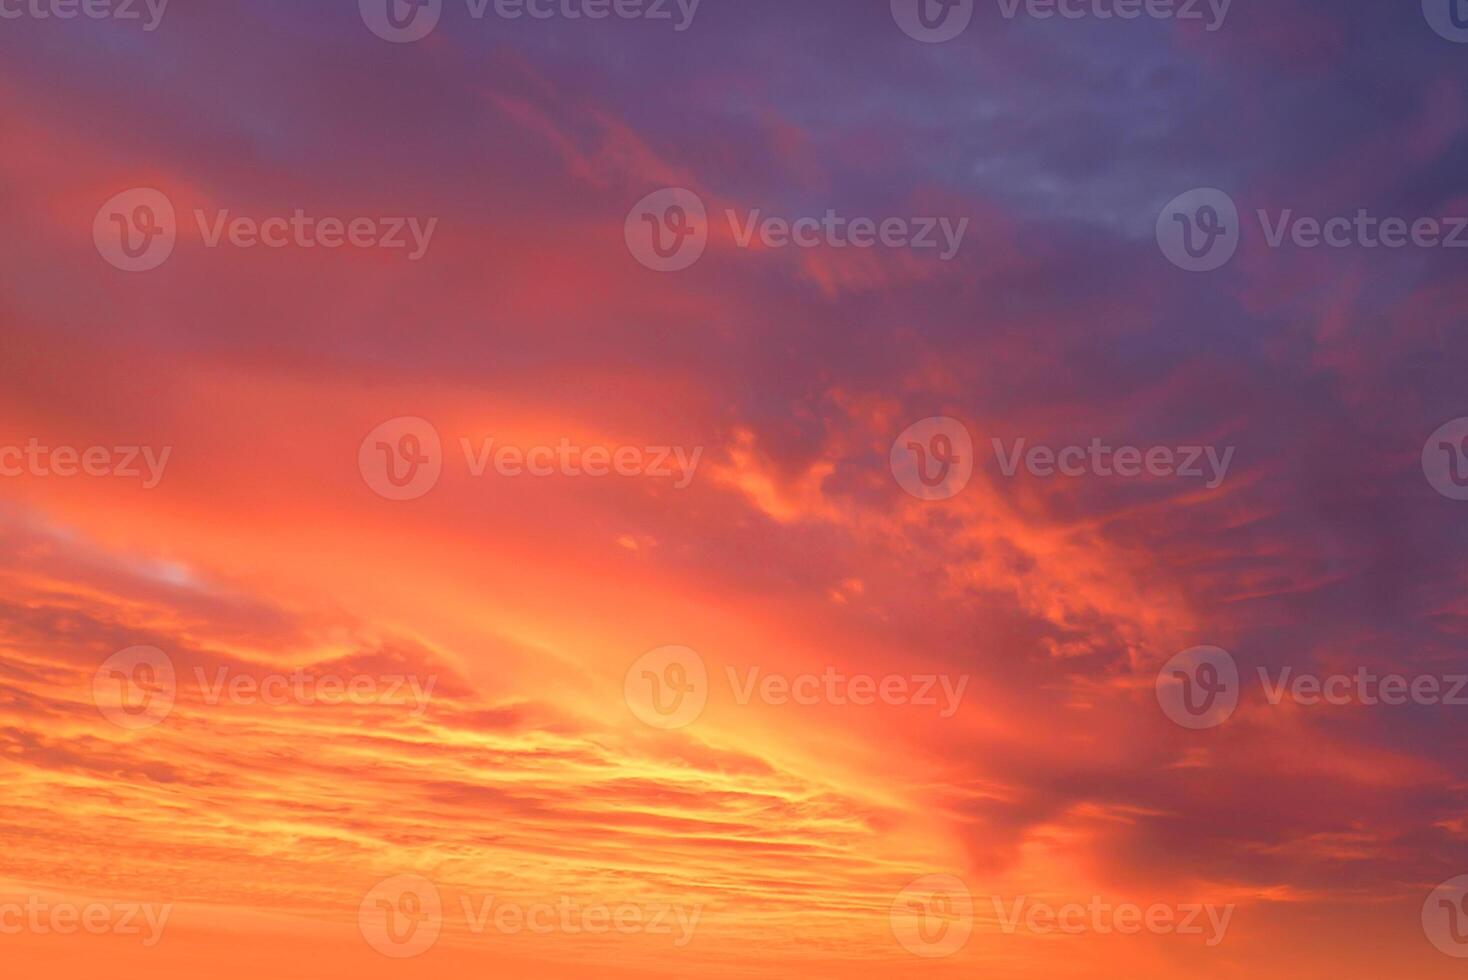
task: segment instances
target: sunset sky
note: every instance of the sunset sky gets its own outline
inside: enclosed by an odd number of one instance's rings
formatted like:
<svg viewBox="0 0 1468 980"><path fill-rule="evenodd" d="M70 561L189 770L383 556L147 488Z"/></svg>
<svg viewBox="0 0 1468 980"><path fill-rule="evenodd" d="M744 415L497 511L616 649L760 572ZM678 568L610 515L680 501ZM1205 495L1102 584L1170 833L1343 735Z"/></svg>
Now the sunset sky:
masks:
<svg viewBox="0 0 1468 980"><path fill-rule="evenodd" d="M1270 242L1277 220L1468 215L1468 45L1449 38L1453 1L1233 0L1223 20L1164 17L1037 17L1021 1L979 0L960 35L933 43L889 0L672 0L668 17L567 17L597 0L555 0L544 20L448 0L423 38L388 40L375 0L224 0L135 3L141 19L37 16L52 0L0 0L0 843L0 973L53 980L538 978L1417 978L1462 977L1468 941L1432 931L1438 887L1468 873L1468 703L1270 697L1282 675L1452 678L1468 672L1468 507L1443 472L1468 417L1468 251ZM1179 194L1216 188L1237 205L1237 252L1220 269L1186 271L1161 240ZM757 223L834 213L846 221L931 220L936 245L770 244ZM1169 716L1173 657L1201 646L1227 651L1238 706L1193 728ZM1108 471L1078 450L1074 475L1008 464L1021 446L1197 449L1200 474ZM1095 904L1197 914L1200 930L1095 928ZM637 236L640 228L689 234L704 251L666 272ZM142 928L64 929L46 915L92 907ZM1012 921L1034 906L1089 908L1075 931ZM173 243L134 272L117 227ZM913 479L945 458L959 469L937 487ZM363 234L329 248L323 218ZM432 926L405 942L398 914Z"/></svg>

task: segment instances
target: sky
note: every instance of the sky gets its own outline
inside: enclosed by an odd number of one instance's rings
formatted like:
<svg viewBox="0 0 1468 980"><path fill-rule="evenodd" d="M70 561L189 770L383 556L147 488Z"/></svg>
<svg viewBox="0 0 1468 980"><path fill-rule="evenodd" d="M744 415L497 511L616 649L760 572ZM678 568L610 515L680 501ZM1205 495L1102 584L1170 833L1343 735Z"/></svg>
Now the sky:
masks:
<svg viewBox="0 0 1468 980"><path fill-rule="evenodd" d="M1468 954L1467 341L1468 6L1463 1L774 0L254 0L0 0L0 941L17 975L246 978L607 977L1367 978L1460 976Z"/></svg>

